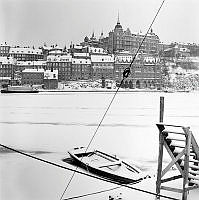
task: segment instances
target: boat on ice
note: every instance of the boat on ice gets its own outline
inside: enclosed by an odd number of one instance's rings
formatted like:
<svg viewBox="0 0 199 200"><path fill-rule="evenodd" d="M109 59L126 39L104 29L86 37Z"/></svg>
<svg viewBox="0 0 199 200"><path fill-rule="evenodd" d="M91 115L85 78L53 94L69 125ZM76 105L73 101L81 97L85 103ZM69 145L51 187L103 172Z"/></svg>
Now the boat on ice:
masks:
<svg viewBox="0 0 199 200"><path fill-rule="evenodd" d="M143 176L143 175L140 169L125 162L115 156L96 150L86 152L86 148L85 147L81 147L79 148L74 148L73 150L69 151L68 152L70 156L72 159L72 163L88 171L89 172L116 182L124 184L136 183L139 182L147 177L148 176ZM64 162L67 162L67 159L63 159Z"/></svg>
<svg viewBox="0 0 199 200"><path fill-rule="evenodd" d="M33 87L29 85L22 85L17 86L8 86L2 89L1 88L1 93L38 93L39 91L38 89Z"/></svg>

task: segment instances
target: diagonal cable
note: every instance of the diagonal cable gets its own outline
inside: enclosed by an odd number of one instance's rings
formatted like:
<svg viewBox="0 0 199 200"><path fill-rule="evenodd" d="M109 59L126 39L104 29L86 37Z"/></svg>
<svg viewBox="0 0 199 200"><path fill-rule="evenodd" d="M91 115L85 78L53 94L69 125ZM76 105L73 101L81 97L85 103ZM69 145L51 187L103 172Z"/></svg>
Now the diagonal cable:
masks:
<svg viewBox="0 0 199 200"><path fill-rule="evenodd" d="M157 194L149 191L133 187L130 185L124 184L117 182L114 181L109 179L106 179L102 177L96 176L92 174L89 173L89 174L82 171L76 171L76 173L80 173L79 174L94 178L95 179L96 179L110 183L116 184L120 186L121 186L134 190L148 194L153 195L157 197L162 197L173 200L180 200L178 199L164 195ZM3 144L0 144L0 146L4 148L14 152L30 158L33 159L37 160L44 163L57 167L63 169L74 172L75 170L65 166L49 161L35 156L31 155L19 150L17 150L13 148L7 146ZM140 182L139 180L137 181L135 181L134 184Z"/></svg>
<svg viewBox="0 0 199 200"><path fill-rule="evenodd" d="M126 68L123 73L123 78L119 86L113 96L113 97L110 102L104 114L93 135L86 148L85 152L87 152L88 149L95 137L105 117L113 102L116 96L116 95L121 87L123 83L124 79L128 77L130 73L130 70L141 47L144 41L145 40L148 33L156 19L165 1L166 0L163 0L151 23L138 48L130 64L129 68ZM78 168L78 165L73 173L64 191L61 196L60 200L62 200L63 197L65 193L73 179Z"/></svg>
<svg viewBox="0 0 199 200"><path fill-rule="evenodd" d="M91 193L89 193L81 195L71 197L63 199L66 200L70 200L83 197L88 196L90 196L102 193L114 190L121 188L123 186L119 186L117 187L116 187L109 189L99 191Z"/></svg>

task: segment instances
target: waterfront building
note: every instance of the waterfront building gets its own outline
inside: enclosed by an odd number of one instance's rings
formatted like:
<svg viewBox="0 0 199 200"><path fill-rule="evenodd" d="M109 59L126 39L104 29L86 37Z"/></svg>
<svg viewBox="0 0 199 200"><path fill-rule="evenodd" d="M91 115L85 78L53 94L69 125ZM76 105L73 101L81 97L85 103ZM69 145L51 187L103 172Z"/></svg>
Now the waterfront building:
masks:
<svg viewBox="0 0 199 200"><path fill-rule="evenodd" d="M10 56L14 58L18 61L32 61L43 60L44 56L43 58L43 53L41 49L37 49L33 47L34 48L26 47L22 47L16 46L18 47L10 47L9 52L9 56Z"/></svg>
<svg viewBox="0 0 199 200"><path fill-rule="evenodd" d="M93 80L103 79L107 79L114 80L114 55L91 55L91 75Z"/></svg>
<svg viewBox="0 0 199 200"><path fill-rule="evenodd" d="M58 70L50 69L52 70L45 70L44 73L44 88L47 89L57 89L58 87Z"/></svg>
<svg viewBox="0 0 199 200"><path fill-rule="evenodd" d="M51 55L47 56L47 60L46 69L50 70L52 69L54 70L58 70L58 81L68 81L72 79L72 56L69 54L65 54L67 55Z"/></svg>
<svg viewBox="0 0 199 200"><path fill-rule="evenodd" d="M10 48L10 46L5 42L4 44L0 44L0 56L8 56Z"/></svg>
<svg viewBox="0 0 199 200"><path fill-rule="evenodd" d="M14 73L15 69L14 69L16 61L16 60L11 57L3 56L5 57L0 57L0 83L2 84L9 83L11 79L14 79Z"/></svg>
<svg viewBox="0 0 199 200"><path fill-rule="evenodd" d="M91 61L90 59L82 58L72 58L72 70L71 72L72 80L89 80L91 77Z"/></svg>
<svg viewBox="0 0 199 200"><path fill-rule="evenodd" d="M131 72L128 78L127 77L121 87L128 88L160 88L161 86L161 78L162 80L161 73L161 65L160 61L158 57L151 57L142 54L138 54L131 67ZM119 52L115 57L115 76L116 84L119 86L123 78L123 71L128 67L129 67L132 60L134 56L129 52Z"/></svg>
<svg viewBox="0 0 199 200"><path fill-rule="evenodd" d="M16 64L15 68L17 72L21 72L25 69L46 69L46 61L42 60L38 61L17 61Z"/></svg>
<svg viewBox="0 0 199 200"><path fill-rule="evenodd" d="M24 69L21 74L21 83L22 85L26 84L33 85L43 85L44 83L44 69Z"/></svg>
<svg viewBox="0 0 199 200"><path fill-rule="evenodd" d="M130 66L130 64L133 58L133 54L128 51L125 51L121 52L117 52L119 53L115 54L114 63L114 68L115 78L117 85L119 85L123 77L123 71Z"/></svg>

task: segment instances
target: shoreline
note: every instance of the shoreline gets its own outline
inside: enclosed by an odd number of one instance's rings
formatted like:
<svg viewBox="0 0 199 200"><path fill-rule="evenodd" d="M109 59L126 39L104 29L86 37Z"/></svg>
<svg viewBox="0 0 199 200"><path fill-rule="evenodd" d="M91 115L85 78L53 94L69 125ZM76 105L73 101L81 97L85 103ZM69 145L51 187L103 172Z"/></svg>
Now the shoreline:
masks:
<svg viewBox="0 0 199 200"><path fill-rule="evenodd" d="M85 93L91 92L95 92L99 93L97 92L101 93L99 92L106 93L114 93L118 90L113 89L115 90L112 89L106 90L101 89L103 90L100 89L100 90L93 89L89 90L78 90L80 89L72 90L63 90L55 89L53 90L39 90L39 94L41 92L87 92ZM136 92L163 92L165 91L157 90L119 90L117 91L121 93Z"/></svg>
<svg viewBox="0 0 199 200"><path fill-rule="evenodd" d="M48 90L39 90L39 93L46 92L70 92L68 93L72 92L76 92L83 93L83 92L88 93L92 92L101 93L99 92L104 93L114 93L118 90L116 89L84 89L86 90L82 89L50 89ZM140 89L131 89L123 90L125 89L121 89L117 91L120 93L124 93L135 92L150 92L155 93L153 92L164 93L189 93L193 91L181 91L183 90L169 92L169 91L160 90L156 90Z"/></svg>

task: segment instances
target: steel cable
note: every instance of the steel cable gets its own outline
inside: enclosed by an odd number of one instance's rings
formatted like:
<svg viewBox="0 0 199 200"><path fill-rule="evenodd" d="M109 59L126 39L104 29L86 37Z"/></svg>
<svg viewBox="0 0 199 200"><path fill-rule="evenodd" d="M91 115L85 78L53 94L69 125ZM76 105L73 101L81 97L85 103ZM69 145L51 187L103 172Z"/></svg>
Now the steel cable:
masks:
<svg viewBox="0 0 199 200"><path fill-rule="evenodd" d="M131 70L130 72L133 62L134 62L137 55L144 41L145 40L148 33L156 19L165 1L166 0L163 0L150 25L139 46L131 62L129 67L125 69L123 73L123 77L121 81L119 86L113 96L108 106L99 123L93 135L86 148L85 152L87 152L88 149L95 137L105 117L113 102L119 90L123 84L124 80L128 77L131 72ZM61 196L60 200L62 199L66 191L70 185L71 182L75 175L76 172L75 170L71 177ZM77 166L76 170L79 168Z"/></svg>
<svg viewBox="0 0 199 200"><path fill-rule="evenodd" d="M137 188L133 187L129 185L123 184L113 181L109 179L107 179L97 176L83 172L79 171L75 171L75 170L65 166L58 164L55 163L44 159L40 158L37 157L23 152L7 146L2 144L0 144L0 146L4 148L14 152L25 156L42 162L52 165L56 167L75 172L79 174L94 178L99 180L114 184L118 185L131 189L141 192L153 195L159 197L161 197L173 200L180 200L178 199L164 195L157 194L152 192ZM136 181L135 183L137 183Z"/></svg>

